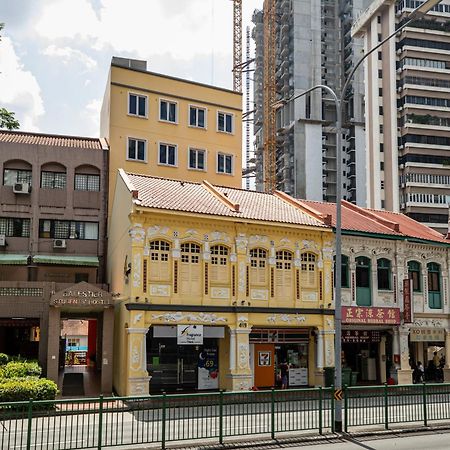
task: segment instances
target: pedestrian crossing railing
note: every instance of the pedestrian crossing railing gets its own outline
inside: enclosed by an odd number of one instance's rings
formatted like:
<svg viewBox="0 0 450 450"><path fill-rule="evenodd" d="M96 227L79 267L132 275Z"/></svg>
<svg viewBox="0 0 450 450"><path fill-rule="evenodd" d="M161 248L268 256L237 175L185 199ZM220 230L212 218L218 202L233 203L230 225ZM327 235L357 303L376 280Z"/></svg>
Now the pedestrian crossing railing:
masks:
<svg viewBox="0 0 450 450"><path fill-rule="evenodd" d="M25 449L43 450L98 449L117 446L153 444L158 448L166 448L168 444L183 441L221 444L243 436L259 436L274 439L280 437L296 436L302 433L333 433L335 400L333 387L322 388L201 393L189 394L165 394L140 397L105 397L64 400L0 403L0 450ZM348 431L366 429L389 428L402 423L412 422L422 426L450 420L450 384L420 384L411 385L359 387L344 387L342 400L344 429Z"/></svg>

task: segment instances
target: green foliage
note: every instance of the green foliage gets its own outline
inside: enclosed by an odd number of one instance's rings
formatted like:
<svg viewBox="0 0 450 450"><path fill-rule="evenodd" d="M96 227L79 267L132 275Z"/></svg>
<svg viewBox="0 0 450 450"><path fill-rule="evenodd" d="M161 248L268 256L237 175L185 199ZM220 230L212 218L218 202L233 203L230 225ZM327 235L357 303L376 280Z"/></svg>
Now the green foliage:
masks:
<svg viewBox="0 0 450 450"><path fill-rule="evenodd" d="M38 377L42 374L42 369L37 362L22 362L10 361L5 365L0 368L0 378L13 378L34 377Z"/></svg>
<svg viewBox="0 0 450 450"><path fill-rule="evenodd" d="M0 379L0 402L13 402L33 400L54 400L58 392L57 385L53 381L46 379L40 379L29 377L31 378L17 379Z"/></svg>
<svg viewBox="0 0 450 450"><path fill-rule="evenodd" d="M4 108L0 108L0 128L5 128L9 130L14 130L19 128L20 126L19 121L14 117L15 113L11 112Z"/></svg>
<svg viewBox="0 0 450 450"><path fill-rule="evenodd" d="M5 353L0 353L0 366L3 366L7 364L9 360L8 354L7 356Z"/></svg>

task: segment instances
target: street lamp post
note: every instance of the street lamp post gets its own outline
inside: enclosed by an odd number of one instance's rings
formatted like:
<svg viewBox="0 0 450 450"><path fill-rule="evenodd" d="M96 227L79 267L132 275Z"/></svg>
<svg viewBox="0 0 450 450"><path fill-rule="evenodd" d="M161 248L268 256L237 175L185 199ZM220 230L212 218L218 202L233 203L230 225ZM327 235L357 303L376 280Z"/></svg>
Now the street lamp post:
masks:
<svg viewBox="0 0 450 450"><path fill-rule="evenodd" d="M342 128L343 106L346 95L346 90L356 71L367 58L385 43L398 34L415 20L420 18L442 1L440 0L426 0L412 11L408 16L408 20L402 25L362 56L357 62L348 76L344 81L339 97L329 86L318 84L303 92L286 99L277 102L272 106L277 109L296 99L304 96L317 89L325 90L331 95L336 107L336 169L337 173L336 180L336 195L335 256L335 369L335 391L342 389L342 371L341 348L342 323L341 292L342 282L341 278L342 264L342 162L340 154L342 150ZM335 399L334 424L334 431L338 432L342 432L342 400Z"/></svg>

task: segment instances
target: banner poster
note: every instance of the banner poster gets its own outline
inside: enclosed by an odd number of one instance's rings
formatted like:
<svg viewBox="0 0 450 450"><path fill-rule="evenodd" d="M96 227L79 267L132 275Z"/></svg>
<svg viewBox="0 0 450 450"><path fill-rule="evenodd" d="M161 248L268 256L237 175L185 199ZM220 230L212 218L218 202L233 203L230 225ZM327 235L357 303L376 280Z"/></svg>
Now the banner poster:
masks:
<svg viewBox="0 0 450 450"><path fill-rule="evenodd" d="M218 377L219 373L218 368L218 348L205 348L199 353L198 368L198 390L219 389L219 379Z"/></svg>

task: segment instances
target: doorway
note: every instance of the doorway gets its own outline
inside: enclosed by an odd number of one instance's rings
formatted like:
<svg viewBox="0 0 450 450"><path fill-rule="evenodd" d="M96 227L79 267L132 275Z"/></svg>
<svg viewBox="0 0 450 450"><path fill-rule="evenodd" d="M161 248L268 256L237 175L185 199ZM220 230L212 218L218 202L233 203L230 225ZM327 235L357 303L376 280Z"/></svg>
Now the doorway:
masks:
<svg viewBox="0 0 450 450"><path fill-rule="evenodd" d="M255 354L254 361L254 384L259 388L269 388L275 386L275 344L265 343L255 344L254 349Z"/></svg>
<svg viewBox="0 0 450 450"><path fill-rule="evenodd" d="M152 338L152 331L148 332L147 339L147 368L151 377L150 392L166 392L215 390L219 388L218 344L215 338L203 338L203 345L177 345L177 338Z"/></svg>
<svg viewBox="0 0 450 450"><path fill-rule="evenodd" d="M97 319L91 318L81 316L78 318L63 318L61 321L61 331L59 345L60 389L63 397L76 397L88 395L97 396L100 392L100 385L101 371L97 364L97 348L99 347L97 329Z"/></svg>

